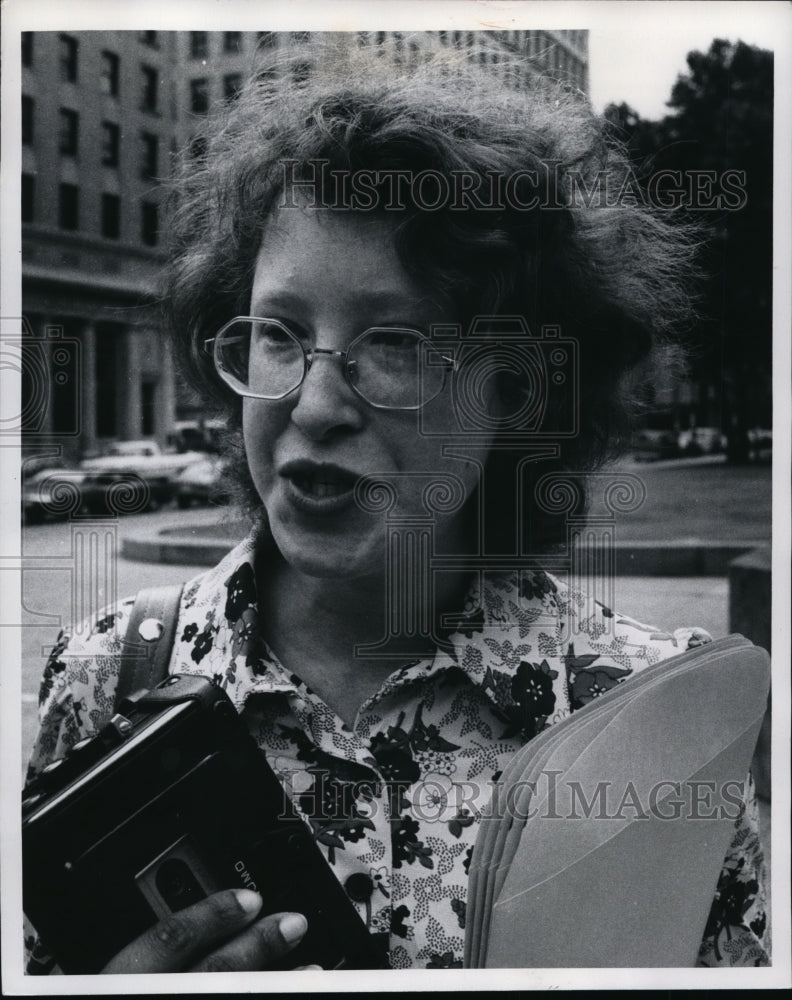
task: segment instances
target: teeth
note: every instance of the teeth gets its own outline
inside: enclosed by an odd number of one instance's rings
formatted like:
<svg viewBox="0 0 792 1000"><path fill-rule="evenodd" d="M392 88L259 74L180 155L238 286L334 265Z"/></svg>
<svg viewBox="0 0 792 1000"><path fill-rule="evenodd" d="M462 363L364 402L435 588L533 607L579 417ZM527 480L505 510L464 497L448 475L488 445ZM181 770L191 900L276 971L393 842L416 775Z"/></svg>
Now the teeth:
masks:
<svg viewBox="0 0 792 1000"><path fill-rule="evenodd" d="M311 485L310 492L319 497L324 497L338 494L342 492L338 485L333 483L314 481Z"/></svg>
<svg viewBox="0 0 792 1000"><path fill-rule="evenodd" d="M336 481L332 481L320 480L313 477L305 476L299 476L294 479L297 486L305 492L320 498L325 497L338 495L346 492L346 487Z"/></svg>

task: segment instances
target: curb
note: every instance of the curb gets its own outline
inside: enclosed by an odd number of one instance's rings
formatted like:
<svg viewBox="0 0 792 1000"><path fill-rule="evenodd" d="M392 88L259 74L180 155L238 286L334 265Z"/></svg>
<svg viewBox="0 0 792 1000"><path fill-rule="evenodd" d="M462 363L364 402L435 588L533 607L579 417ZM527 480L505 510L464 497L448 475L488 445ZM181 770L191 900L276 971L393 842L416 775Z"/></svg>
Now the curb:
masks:
<svg viewBox="0 0 792 1000"><path fill-rule="evenodd" d="M732 561L754 550L770 550L770 544L754 540L722 542L698 539L687 539L675 541L627 541L615 543L615 568L617 576L656 576L663 577L686 576L727 576ZM122 541L122 557L135 561L202 566L214 566L246 534L241 524L238 535L227 522L216 526L217 530L205 524L195 525L193 538L183 537L190 534L190 528L164 529L154 537L143 535L127 537ZM583 563L602 562L602 549L592 549L579 552Z"/></svg>
<svg viewBox="0 0 792 1000"><path fill-rule="evenodd" d="M700 576L727 576L732 561L758 549L770 549L769 543L753 540L723 542L695 539L670 541L628 541L615 544L615 562L617 576Z"/></svg>

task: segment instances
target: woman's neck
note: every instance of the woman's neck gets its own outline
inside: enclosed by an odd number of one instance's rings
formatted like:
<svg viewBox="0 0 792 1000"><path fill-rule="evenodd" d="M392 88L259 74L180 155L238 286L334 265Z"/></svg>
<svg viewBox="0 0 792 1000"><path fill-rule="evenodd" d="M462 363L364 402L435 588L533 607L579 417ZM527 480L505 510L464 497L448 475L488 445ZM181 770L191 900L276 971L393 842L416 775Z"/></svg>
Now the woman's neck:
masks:
<svg viewBox="0 0 792 1000"><path fill-rule="evenodd" d="M259 582L260 625L263 635L281 662L327 702L347 724L353 725L359 706L380 688L387 676L407 662L433 654L436 644L432 635L408 634L394 627L384 576L347 579L328 579L306 576L284 562L275 549L261 555L256 575ZM435 598L437 612L458 609L463 596L465 581L461 577L455 581L444 580L444 591Z"/></svg>

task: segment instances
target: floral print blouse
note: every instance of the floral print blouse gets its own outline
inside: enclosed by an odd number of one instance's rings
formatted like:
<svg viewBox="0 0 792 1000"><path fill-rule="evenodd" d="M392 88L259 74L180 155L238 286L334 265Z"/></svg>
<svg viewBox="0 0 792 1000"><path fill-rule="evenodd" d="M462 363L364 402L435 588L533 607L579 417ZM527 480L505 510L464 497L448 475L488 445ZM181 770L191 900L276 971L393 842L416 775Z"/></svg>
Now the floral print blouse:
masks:
<svg viewBox="0 0 792 1000"><path fill-rule="evenodd" d="M399 667L360 709L352 730L296 675L286 670L259 635L253 541L247 538L212 569L186 584L169 671L207 675L226 690L326 855L327 861L373 934L384 936L393 968L451 968L462 967L468 873L479 822L492 788L516 747L649 665L711 640L707 633L691 627L666 633L617 614L538 569L488 577L471 588L455 629L433 656ZM96 732L111 713L120 661L119 654L133 598L104 611L90 630L60 636L44 670L40 696L41 726L30 764L31 775L84 736ZM700 948L700 965L769 965L765 868L759 842L756 804L750 779ZM34 952L27 971L44 973L53 967L31 934L25 943Z"/></svg>

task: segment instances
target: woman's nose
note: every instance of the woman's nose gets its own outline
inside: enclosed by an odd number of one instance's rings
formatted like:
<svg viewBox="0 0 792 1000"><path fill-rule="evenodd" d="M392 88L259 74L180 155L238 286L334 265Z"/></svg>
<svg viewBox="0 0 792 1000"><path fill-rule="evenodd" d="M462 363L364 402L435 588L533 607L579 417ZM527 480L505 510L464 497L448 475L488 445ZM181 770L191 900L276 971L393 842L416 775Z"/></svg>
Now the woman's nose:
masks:
<svg viewBox="0 0 792 1000"><path fill-rule="evenodd" d="M291 420L309 437L318 441L341 429L358 430L363 424L362 404L346 380L344 369L345 359L335 354L318 353L312 357L303 382L297 392L297 401L292 411Z"/></svg>

